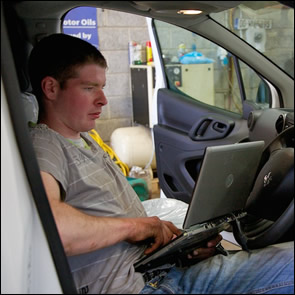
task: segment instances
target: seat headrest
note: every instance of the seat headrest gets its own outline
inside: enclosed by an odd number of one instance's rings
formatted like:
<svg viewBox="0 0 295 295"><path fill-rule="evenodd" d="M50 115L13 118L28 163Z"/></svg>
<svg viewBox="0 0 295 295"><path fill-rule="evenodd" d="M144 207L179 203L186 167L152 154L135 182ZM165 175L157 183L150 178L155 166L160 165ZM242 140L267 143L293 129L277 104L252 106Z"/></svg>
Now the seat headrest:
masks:
<svg viewBox="0 0 295 295"><path fill-rule="evenodd" d="M32 93L26 92L22 92L21 95L24 107L25 114L27 122L37 123L38 119L39 108L38 103L36 97Z"/></svg>

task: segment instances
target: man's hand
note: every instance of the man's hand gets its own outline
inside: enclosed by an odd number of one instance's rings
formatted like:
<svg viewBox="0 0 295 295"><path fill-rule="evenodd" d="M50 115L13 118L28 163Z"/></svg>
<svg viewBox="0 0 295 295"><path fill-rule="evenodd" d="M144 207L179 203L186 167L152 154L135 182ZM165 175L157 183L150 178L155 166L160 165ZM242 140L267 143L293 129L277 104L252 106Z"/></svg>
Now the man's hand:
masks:
<svg viewBox="0 0 295 295"><path fill-rule="evenodd" d="M207 247L205 248L199 248L195 250L190 254L187 255L188 259L197 259L198 261L206 259L214 255L216 251L216 247L221 240L222 240L222 236L219 234L213 239L207 242Z"/></svg>
<svg viewBox="0 0 295 295"><path fill-rule="evenodd" d="M151 253L160 247L166 244L173 238L181 234L181 232L172 222L161 220L157 217L153 217L139 218L134 219L135 223L134 224L134 229L129 237L127 241L131 243L135 243L140 242L146 240L151 240L151 243L145 251L146 255Z"/></svg>

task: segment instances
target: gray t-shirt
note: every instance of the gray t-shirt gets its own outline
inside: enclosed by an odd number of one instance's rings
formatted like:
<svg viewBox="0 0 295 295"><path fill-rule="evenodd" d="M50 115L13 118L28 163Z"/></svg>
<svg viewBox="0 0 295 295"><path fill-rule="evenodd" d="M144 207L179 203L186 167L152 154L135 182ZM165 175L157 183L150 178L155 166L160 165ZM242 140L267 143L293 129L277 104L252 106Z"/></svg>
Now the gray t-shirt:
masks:
<svg viewBox="0 0 295 295"><path fill-rule="evenodd" d="M91 137L86 133L80 133L82 137L88 145L88 149L77 145L43 124L39 124L30 130L37 159L41 170L50 174L60 183L62 194L65 202L89 215L116 217L140 217L147 216L138 197L119 168ZM110 247L80 255L67 257L79 293L110 293L114 294L123 293L139 293L144 286L144 281L142 275L134 271L133 263L143 254L144 248L123 241Z"/></svg>

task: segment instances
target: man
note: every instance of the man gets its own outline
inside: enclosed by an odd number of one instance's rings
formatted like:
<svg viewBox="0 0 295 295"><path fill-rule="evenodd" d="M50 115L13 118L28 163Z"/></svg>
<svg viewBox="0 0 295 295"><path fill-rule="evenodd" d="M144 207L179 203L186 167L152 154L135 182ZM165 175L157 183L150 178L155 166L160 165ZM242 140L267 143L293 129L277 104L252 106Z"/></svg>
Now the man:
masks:
<svg viewBox="0 0 295 295"><path fill-rule="evenodd" d="M188 257L199 260L209 258L185 269L163 266L150 281L145 281L142 274L135 272L133 264L143 253L148 254L167 243L174 237L180 234L180 230L171 223L155 217L147 217L142 205L134 191L120 170L92 139L87 132L95 127L95 120L99 118L103 106L108 103L103 91L106 82L105 72L107 67L105 59L98 50L88 43L77 38L61 34L55 34L41 40L35 47L30 55L29 68L32 86L39 103L40 111L38 125L31 129L32 140L40 167L42 178L62 242L66 253L77 289L81 291L87 290L91 293L150 293L159 291L177 293L227 293L255 292L260 289L279 288L280 292L292 292L293 280L290 262L293 258L293 251L290 244L267 248L261 255L258 250L250 256L243 251L226 259L220 255L210 258L215 252L215 246L222 240L220 235L208 243L207 248L197 249ZM147 246L143 242L151 238L154 242ZM264 276L266 271L271 271L270 278ZM232 282L229 286L224 282Z"/></svg>

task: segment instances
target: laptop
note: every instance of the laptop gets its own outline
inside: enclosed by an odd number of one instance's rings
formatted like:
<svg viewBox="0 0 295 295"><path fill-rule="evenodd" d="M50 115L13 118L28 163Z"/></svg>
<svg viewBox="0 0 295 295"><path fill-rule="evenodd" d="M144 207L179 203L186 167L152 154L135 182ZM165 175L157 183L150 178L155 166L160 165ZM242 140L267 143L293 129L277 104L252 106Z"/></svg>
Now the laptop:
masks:
<svg viewBox="0 0 295 295"><path fill-rule="evenodd" d="M187 254L199 247L205 246L208 241L220 232L230 228L230 223L246 216L245 207L247 199L252 189L264 146L264 141L249 142L207 147L198 177L192 194L191 201L184 220L182 234L164 246L151 253L140 258L134 265L136 271L143 272L167 263L181 266L184 264Z"/></svg>

